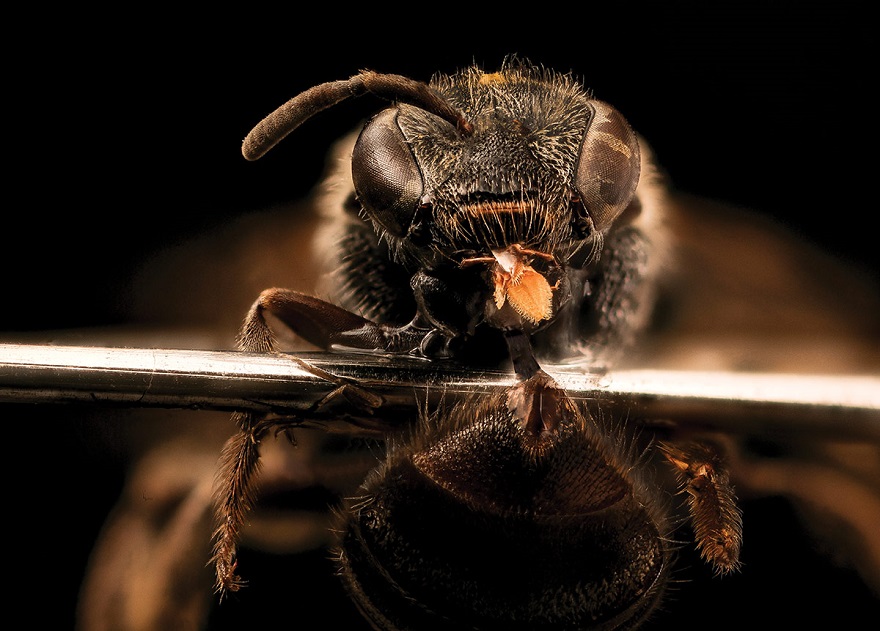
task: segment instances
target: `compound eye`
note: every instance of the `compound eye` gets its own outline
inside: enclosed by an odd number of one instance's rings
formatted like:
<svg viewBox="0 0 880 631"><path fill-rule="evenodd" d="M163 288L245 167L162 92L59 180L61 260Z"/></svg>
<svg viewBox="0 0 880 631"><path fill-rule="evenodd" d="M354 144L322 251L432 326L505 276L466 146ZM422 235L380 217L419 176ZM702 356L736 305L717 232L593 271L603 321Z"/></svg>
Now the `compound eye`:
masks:
<svg viewBox="0 0 880 631"><path fill-rule="evenodd" d="M628 123L618 111L606 103L592 101L594 112L584 136L576 169L575 186L594 229L600 232L608 228L632 200L638 183L640 168L640 153L638 139Z"/></svg>
<svg viewBox="0 0 880 631"><path fill-rule="evenodd" d="M420 200L424 187L421 172L409 145L397 121L398 111L395 107L381 112L368 122L360 134L352 153L352 173L354 186L359 200L370 218L392 235L402 237L406 235Z"/></svg>

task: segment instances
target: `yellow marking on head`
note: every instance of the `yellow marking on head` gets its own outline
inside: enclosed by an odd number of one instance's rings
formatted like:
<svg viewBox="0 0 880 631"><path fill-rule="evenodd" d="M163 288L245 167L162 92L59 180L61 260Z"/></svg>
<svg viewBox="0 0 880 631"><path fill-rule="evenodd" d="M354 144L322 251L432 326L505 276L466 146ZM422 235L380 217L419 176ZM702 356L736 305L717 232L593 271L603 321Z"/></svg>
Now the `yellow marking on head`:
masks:
<svg viewBox="0 0 880 631"><path fill-rule="evenodd" d="M495 72L493 73L483 74L479 80L480 85L487 85L503 83L507 82L506 76L499 72Z"/></svg>

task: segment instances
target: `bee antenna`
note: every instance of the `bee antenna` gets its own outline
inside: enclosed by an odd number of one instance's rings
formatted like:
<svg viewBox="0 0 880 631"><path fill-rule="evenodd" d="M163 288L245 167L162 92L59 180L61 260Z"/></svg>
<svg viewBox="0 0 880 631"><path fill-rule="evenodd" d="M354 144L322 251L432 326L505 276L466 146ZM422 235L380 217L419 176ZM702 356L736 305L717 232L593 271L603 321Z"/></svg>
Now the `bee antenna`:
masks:
<svg viewBox="0 0 880 631"><path fill-rule="evenodd" d="M465 117L434 89L424 82L411 79L400 75L380 73L364 70L348 79L324 83L313 87L292 98L258 123L245 138L242 147L242 153L248 161L257 160L305 121L317 113L351 97L356 97L368 92L387 100L407 103L416 106L440 117L454 125L464 135L473 134L473 126Z"/></svg>

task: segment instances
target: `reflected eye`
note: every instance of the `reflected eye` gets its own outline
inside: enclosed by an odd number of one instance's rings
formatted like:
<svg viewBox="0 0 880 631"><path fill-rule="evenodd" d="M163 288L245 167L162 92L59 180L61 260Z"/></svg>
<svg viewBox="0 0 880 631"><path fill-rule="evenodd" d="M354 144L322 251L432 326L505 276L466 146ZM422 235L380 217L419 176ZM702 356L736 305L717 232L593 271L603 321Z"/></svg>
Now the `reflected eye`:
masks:
<svg viewBox="0 0 880 631"><path fill-rule="evenodd" d="M389 108L376 115L363 129L355 145L352 156L352 171L354 186L359 200L369 217L392 235L402 237L406 235L424 189L422 174L410 147L397 121L398 112L397 108Z"/></svg>
<svg viewBox="0 0 880 631"><path fill-rule="evenodd" d="M638 139L628 123L618 111L607 104L599 101L592 101L593 114L582 142L575 175L575 188L582 202L593 229L600 232L609 227L612 223L630 203L637 187L640 170L640 155Z"/></svg>

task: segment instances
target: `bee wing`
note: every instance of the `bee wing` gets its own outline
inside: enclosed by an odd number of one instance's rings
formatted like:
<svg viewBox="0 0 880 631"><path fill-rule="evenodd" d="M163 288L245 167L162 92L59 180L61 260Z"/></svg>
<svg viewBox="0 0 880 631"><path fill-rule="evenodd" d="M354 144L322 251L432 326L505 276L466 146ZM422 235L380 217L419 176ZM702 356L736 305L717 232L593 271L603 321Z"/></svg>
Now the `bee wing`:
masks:
<svg viewBox="0 0 880 631"><path fill-rule="evenodd" d="M666 218L674 241L674 254L663 280L663 326L655 327L649 357L641 356L639 361L657 366L693 369L754 370L770 372L814 373L879 373L880 364L880 284L876 270L857 268L799 237L770 217L710 200L686 195L671 196Z"/></svg>

